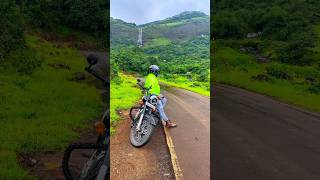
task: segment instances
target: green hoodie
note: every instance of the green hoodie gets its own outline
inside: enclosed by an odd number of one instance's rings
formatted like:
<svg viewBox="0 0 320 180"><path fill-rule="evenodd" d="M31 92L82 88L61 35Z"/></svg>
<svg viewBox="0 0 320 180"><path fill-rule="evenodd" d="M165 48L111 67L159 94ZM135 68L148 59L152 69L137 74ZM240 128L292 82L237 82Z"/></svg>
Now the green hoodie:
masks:
<svg viewBox="0 0 320 180"><path fill-rule="evenodd" d="M160 87L158 81L156 77L153 73L149 73L146 78L146 79L144 87L146 88L150 88L151 86L151 89L149 91L150 94L159 95L160 93Z"/></svg>

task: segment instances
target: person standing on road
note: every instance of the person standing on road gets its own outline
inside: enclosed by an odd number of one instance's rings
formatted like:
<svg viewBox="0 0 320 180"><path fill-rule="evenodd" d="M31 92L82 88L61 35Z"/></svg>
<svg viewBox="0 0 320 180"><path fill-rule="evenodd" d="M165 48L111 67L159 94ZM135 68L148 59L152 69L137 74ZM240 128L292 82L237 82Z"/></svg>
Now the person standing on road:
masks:
<svg viewBox="0 0 320 180"><path fill-rule="evenodd" d="M149 68L149 74L147 75L144 87L149 89L149 93L152 95L156 95L158 99L157 104L157 109L160 115L160 118L164 126L172 128L172 127L176 127L177 125L169 120L164 111L164 108L166 104L167 100L161 93L160 95L160 86L158 82L157 78L160 68L156 65L151 65Z"/></svg>

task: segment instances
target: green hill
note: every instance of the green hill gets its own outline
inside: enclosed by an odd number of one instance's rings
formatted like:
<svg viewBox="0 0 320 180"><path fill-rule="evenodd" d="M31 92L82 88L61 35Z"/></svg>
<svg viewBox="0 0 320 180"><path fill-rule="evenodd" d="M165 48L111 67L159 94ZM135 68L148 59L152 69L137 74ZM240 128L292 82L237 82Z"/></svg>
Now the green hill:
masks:
<svg viewBox="0 0 320 180"><path fill-rule="evenodd" d="M209 24L210 20L209 16L201 12L195 11L187 11L166 19L145 24L141 25L137 25L132 23L128 23L118 19L111 18L110 22L111 26L111 45L135 45L137 40L138 34L138 28L141 27L143 28L143 41L145 44L149 43L155 39L168 40L177 42L181 41L190 40L202 36L209 35L210 31Z"/></svg>
<svg viewBox="0 0 320 180"><path fill-rule="evenodd" d="M204 13L197 11L186 11L174 16L158 21L151 22L146 24L138 25L132 23L128 23L118 19L111 18L111 61L113 68L112 78L117 76L118 71L138 73L142 75L146 74L148 67L152 64L156 64L160 66L161 72L160 77L163 81L175 83L180 87L188 89L208 95L209 93L209 85L210 43L209 35L210 33L210 17ZM136 45L139 28L143 28L143 45L140 49Z"/></svg>
<svg viewBox="0 0 320 180"><path fill-rule="evenodd" d="M320 58L319 43L320 1L314 0L301 0L297 1L293 0L272 0L268 1L260 0L239 0L235 1L227 0L222 0L213 2L211 14L212 20L212 36L215 41L212 41L213 53L212 59L215 65L213 76L215 81L219 83L229 84L271 96L283 101L315 111L320 111Z"/></svg>

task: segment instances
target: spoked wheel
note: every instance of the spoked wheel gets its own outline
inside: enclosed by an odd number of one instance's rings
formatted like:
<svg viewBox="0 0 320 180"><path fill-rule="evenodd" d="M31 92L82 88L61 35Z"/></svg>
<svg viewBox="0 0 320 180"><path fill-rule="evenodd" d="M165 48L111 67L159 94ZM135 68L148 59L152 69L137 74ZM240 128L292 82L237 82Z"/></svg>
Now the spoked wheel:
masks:
<svg viewBox="0 0 320 180"><path fill-rule="evenodd" d="M132 107L130 110L130 113L129 114L132 121L135 119L137 119L139 115L139 113L141 109L141 107L135 106L136 107Z"/></svg>
<svg viewBox="0 0 320 180"><path fill-rule="evenodd" d="M131 127L130 138L131 144L136 147L141 147L147 143L150 139L153 133L155 127L148 121L147 117L144 117L142 121L141 128L140 132L139 130L138 132L136 129L138 123L138 120L133 121L133 126Z"/></svg>
<svg viewBox="0 0 320 180"><path fill-rule="evenodd" d="M95 180L98 173L100 168L103 164L104 161L106 157L106 152L107 151L103 150L98 151L96 148L97 148L96 144L90 143L74 143L69 146L66 150L64 154L64 156L62 164L62 168L66 179L71 180ZM84 149L88 150L89 149L93 150L93 152L90 157L88 161L87 160L80 172L77 173L76 170L71 168L69 162L71 155L74 150L82 150Z"/></svg>

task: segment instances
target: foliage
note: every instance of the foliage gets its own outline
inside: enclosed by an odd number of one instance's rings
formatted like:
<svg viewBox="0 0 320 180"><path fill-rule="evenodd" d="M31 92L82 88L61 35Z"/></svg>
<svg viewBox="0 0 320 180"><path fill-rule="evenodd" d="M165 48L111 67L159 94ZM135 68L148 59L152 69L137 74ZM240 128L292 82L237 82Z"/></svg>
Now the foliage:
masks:
<svg viewBox="0 0 320 180"><path fill-rule="evenodd" d="M59 47L35 36L26 36L26 46L39 56L39 60L43 63L41 68L35 68L31 76L28 76L16 73L16 68L9 66L0 66L0 120L1 124L0 131L0 177L7 179L31 179L27 172L20 167L17 154L38 151L51 151L64 149L69 142L78 136L82 128L88 128L88 121L92 120L98 117L102 106L99 94L95 88L84 83L75 82L70 80L76 72L83 71L86 62L84 58L73 49L70 49L63 46ZM63 63L68 65L71 69L56 69L50 66L51 63ZM93 77L87 80L93 81Z"/></svg>
<svg viewBox="0 0 320 180"><path fill-rule="evenodd" d="M138 100L141 96L142 95L140 90L136 84L136 79L132 76L121 73L120 72L118 78L121 79L120 82L114 78L111 82L110 95L110 112L111 123L114 125L119 118L118 112L116 111L120 110L127 109L133 106ZM112 132L114 131L112 127Z"/></svg>
<svg viewBox="0 0 320 180"><path fill-rule="evenodd" d="M111 46L125 45L127 46L131 45L135 45L137 40L138 34L138 27L143 28L143 43L147 44L149 43L154 44L154 40L159 38L163 40L165 39L171 41L183 41L190 40L197 36L205 35L209 36L209 16L201 12L193 11L191 12L184 12L170 18L141 25L137 25L132 23L128 23L118 19L110 18L110 26Z"/></svg>
<svg viewBox="0 0 320 180"><path fill-rule="evenodd" d="M5 60L3 59L12 52L24 46L24 22L18 7L16 6L15 1L11 0L2 0L0 3L0 22L1 26L0 31L0 63Z"/></svg>
<svg viewBox="0 0 320 180"><path fill-rule="evenodd" d="M226 84L243 88L274 97L280 100L315 111L320 112L320 97L319 92L320 72L315 66L296 66L288 64L274 62L267 64L259 64L254 61L254 57L252 56L226 46L220 46L212 45L216 48L214 56L214 64L216 65L213 70L213 78L214 82Z"/></svg>
<svg viewBox="0 0 320 180"><path fill-rule="evenodd" d="M274 64L270 66L269 66L266 68L267 74L279 79L291 80L293 78L291 73L290 72L289 73L287 68L283 68L286 66L282 66L278 64Z"/></svg>
<svg viewBox="0 0 320 180"><path fill-rule="evenodd" d="M109 12L108 8L109 4L109 1L99 0L85 1L87 0L72 0L68 1L62 0L31 0L22 0L17 2L19 7L26 20L28 25L32 27L33 29L38 28L45 31L50 32L60 32L61 27L65 27L73 29L75 31L80 31L85 32L93 36L105 47L109 46L108 37L104 35L109 33L109 25L107 20L109 17Z"/></svg>
<svg viewBox="0 0 320 180"><path fill-rule="evenodd" d="M144 44L142 48L135 47L135 43L138 32L138 26L131 23L127 23L121 20L111 18L111 63L115 64L112 75L113 81L117 82L121 82L117 76L117 71L137 73L144 76L147 75L149 66L156 63L160 68L160 78L162 82L174 86L190 90L205 95L209 94L210 87L209 83L210 79L209 64L210 64L209 57L209 18L206 14L199 12L184 12L175 16L159 21L153 22L139 26L143 28L143 36Z"/></svg>
<svg viewBox="0 0 320 180"><path fill-rule="evenodd" d="M260 39L263 46L259 46L258 52L273 51L272 56L273 60L289 64L298 65L312 65L318 63L319 56L311 50L316 44L314 27L319 20L318 14L320 5L319 1L311 0L301 0L297 1L291 0L287 1L277 0L266 1L260 0L251 0L237 1L237 3L232 2L229 0L223 0L221 1L215 1L215 6L213 6L212 16L213 20L212 28L215 39L231 39L235 40L240 39L246 39L249 33L261 33L254 39ZM279 47L272 46L276 43L270 43L270 40L282 45Z"/></svg>
<svg viewBox="0 0 320 180"><path fill-rule="evenodd" d="M22 75L31 75L36 68L40 67L42 62L38 56L32 50L25 48L21 48L14 51L6 58L6 62L1 65L4 66L11 66L12 68L18 70L16 71Z"/></svg>

